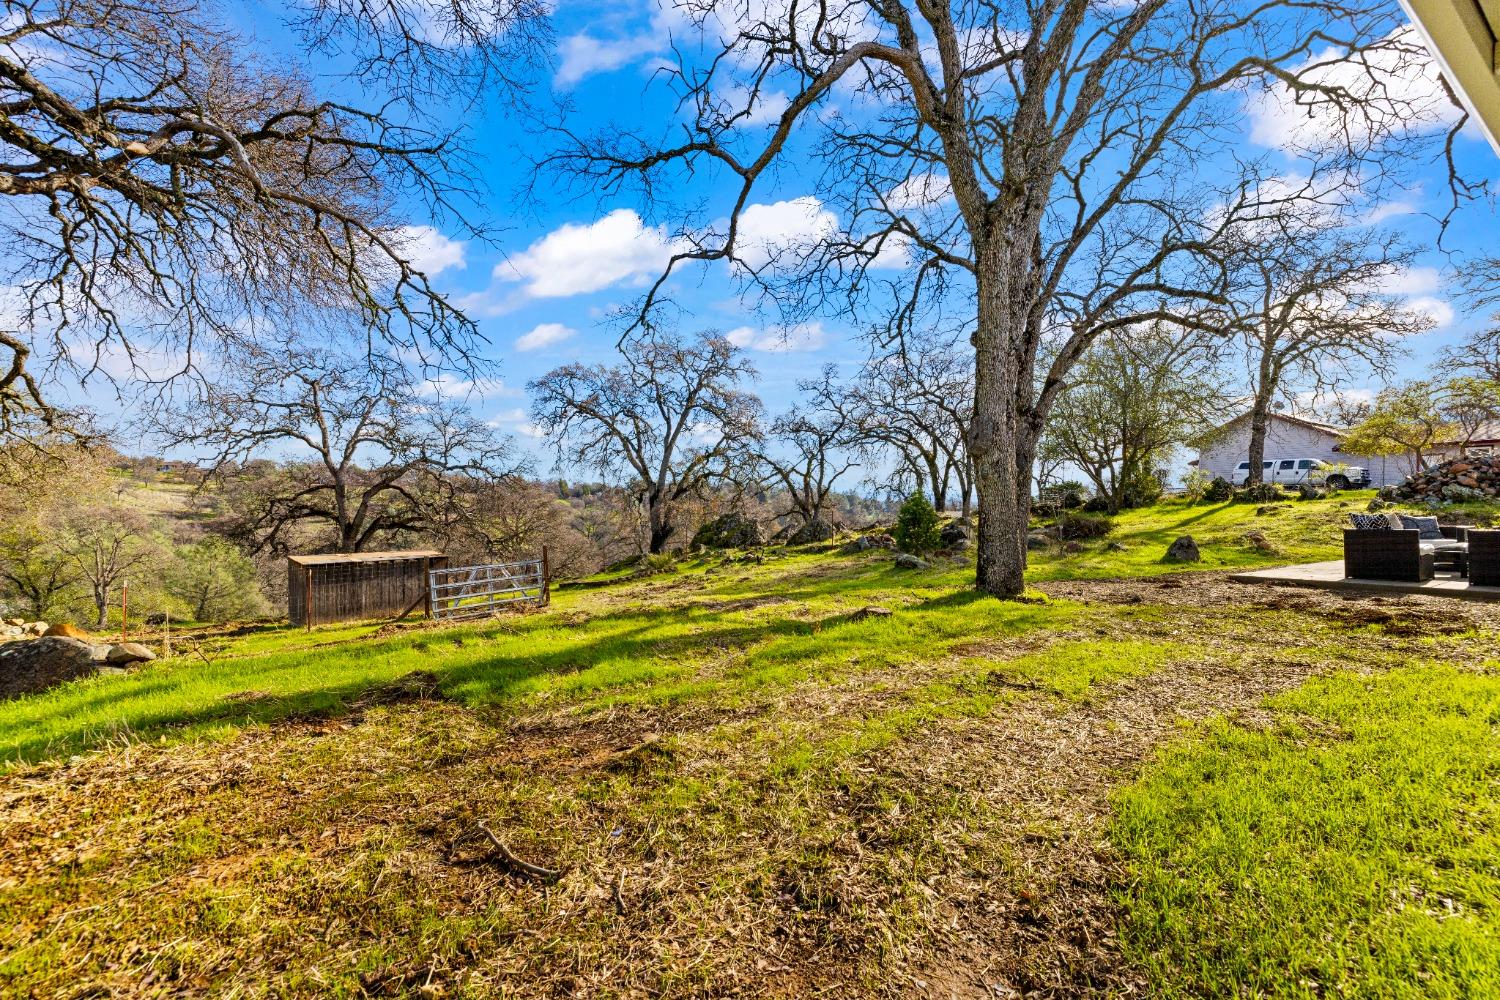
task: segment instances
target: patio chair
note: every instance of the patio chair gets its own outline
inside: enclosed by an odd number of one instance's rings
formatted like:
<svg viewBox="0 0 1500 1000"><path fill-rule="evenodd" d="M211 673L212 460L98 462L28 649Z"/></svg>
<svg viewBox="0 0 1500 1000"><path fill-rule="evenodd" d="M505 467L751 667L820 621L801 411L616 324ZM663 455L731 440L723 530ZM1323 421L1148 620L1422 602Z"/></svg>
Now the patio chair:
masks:
<svg viewBox="0 0 1500 1000"><path fill-rule="evenodd" d="M1469 562L1468 567L1470 586L1500 586L1500 530L1490 530L1470 529L1467 533Z"/></svg>
<svg viewBox="0 0 1500 1000"><path fill-rule="evenodd" d="M1416 582L1424 582L1434 578L1435 556L1431 547L1422 545L1419 531L1413 529L1373 530L1345 529L1344 534L1344 561L1346 578Z"/></svg>

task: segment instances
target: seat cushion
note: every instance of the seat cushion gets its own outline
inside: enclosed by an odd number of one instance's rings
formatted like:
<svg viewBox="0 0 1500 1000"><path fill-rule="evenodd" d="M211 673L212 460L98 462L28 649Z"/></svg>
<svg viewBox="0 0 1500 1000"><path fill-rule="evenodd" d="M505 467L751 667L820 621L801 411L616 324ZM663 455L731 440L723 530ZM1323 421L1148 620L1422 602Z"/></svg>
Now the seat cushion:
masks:
<svg viewBox="0 0 1500 1000"><path fill-rule="evenodd" d="M1353 527L1357 530L1372 530L1387 531L1392 530L1392 526L1388 519L1382 514L1371 514L1351 513L1350 517Z"/></svg>
<svg viewBox="0 0 1500 1000"><path fill-rule="evenodd" d="M1424 517L1400 514L1399 519L1402 527L1409 530L1414 529L1419 530L1419 538L1425 541L1429 540L1438 541L1444 538L1436 517L1428 516Z"/></svg>

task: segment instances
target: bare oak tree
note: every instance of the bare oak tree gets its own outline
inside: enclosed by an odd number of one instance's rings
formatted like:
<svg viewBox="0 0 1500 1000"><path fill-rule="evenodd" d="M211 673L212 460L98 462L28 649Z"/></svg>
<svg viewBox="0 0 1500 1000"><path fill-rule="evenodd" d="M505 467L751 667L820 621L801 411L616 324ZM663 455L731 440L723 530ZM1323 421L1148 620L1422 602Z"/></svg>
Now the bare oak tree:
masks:
<svg viewBox="0 0 1500 1000"><path fill-rule="evenodd" d="M640 307L647 317L678 270L693 262L720 261L789 308L805 308L845 293L856 307L876 296L892 338L941 316L973 337L976 389L968 439L980 501L977 583L991 594L1022 592L1031 477L1038 436L1074 362L1104 333L1173 313L1173 302L1220 299L1205 216L1207 163L1233 143L1246 92L1273 84L1306 112L1328 110L1344 118L1317 140L1349 147L1343 165L1373 184L1397 162L1381 153L1408 131L1397 93L1376 78L1392 64L1427 58L1413 35L1398 32L1400 11L1386 2L1144 0L1125 5L1086 0L942 5L925 0L749 6L727 0L690 0L707 52L682 44L670 78L687 119L674 129L575 136L550 163L606 195L632 185L684 222L677 235L683 242ZM778 284L784 253L767 261L742 237L744 214L781 168L802 157L823 160L816 195L839 210L844 230L797 250L812 265ZM696 209L669 203L676 191L702 192L688 180L707 175L726 196ZM786 94L785 108L767 129L751 111ZM1067 333L1045 369L1038 360L1043 338L1060 327ZM905 258L904 281L886 277Z"/></svg>
<svg viewBox="0 0 1500 1000"><path fill-rule="evenodd" d="M1434 324L1429 316L1412 309L1388 289L1416 259L1415 249L1387 231L1338 218L1342 211L1309 190L1310 180L1297 192L1287 191L1277 210L1243 222L1231 235L1237 246L1232 255L1230 301L1245 353L1250 420L1248 484L1262 480L1265 443L1270 414L1277 401L1299 406L1298 392L1321 398L1337 391L1349 375L1388 374L1391 360L1403 349L1399 338L1428 331Z"/></svg>
<svg viewBox="0 0 1500 1000"><path fill-rule="evenodd" d="M129 574L142 571L162 559L162 550L152 537L152 526L142 510L119 504L100 505L80 510L69 519L65 550L75 565L82 581L87 584L96 615L95 624L100 630L106 626L110 601L118 586Z"/></svg>
<svg viewBox="0 0 1500 1000"><path fill-rule="evenodd" d="M449 505L470 492L466 484L512 476L518 471L509 441L450 401L423 394L422 385L402 366L389 362L373 367L327 352L253 354L185 403L168 409L155 419L155 433L169 446L206 450L207 484L222 489L238 515L230 530L253 552L268 548L279 553L295 543L325 545L339 552L358 552L380 538L426 531L452 518ZM263 465L248 475L238 474L246 462L265 454L296 457L267 471ZM327 531L327 538L298 536L298 528Z"/></svg>
<svg viewBox="0 0 1500 1000"><path fill-rule="evenodd" d="M970 515L973 496L973 468L968 449L968 432L972 413L974 385L972 362L959 346L927 333L906 336L891 351L877 351L846 389L839 404L848 413L867 465L874 470L895 461L890 484L900 495L927 490L936 510L944 511L956 490L964 518Z"/></svg>
<svg viewBox="0 0 1500 1000"><path fill-rule="evenodd" d="M798 390L807 397L804 403L777 417L772 423L758 458L773 480L786 490L792 508L786 513L797 517L800 529L815 534L830 534L822 511L838 480L858 464L851 449L855 442L853 421L843 402L845 388L837 379L835 366L825 366L818 380L799 383Z"/></svg>
<svg viewBox="0 0 1500 1000"><path fill-rule="evenodd" d="M726 479L749 464L749 450L759 438L760 400L739 388L741 381L754 376L755 370L736 347L714 332L688 337L649 327L621 343L622 362L615 366L571 364L560 367L531 382L533 420L577 465L626 478L645 518L646 550L654 554L664 551L678 527L673 518L677 505L687 497L702 494L713 481Z"/></svg>
<svg viewBox="0 0 1500 1000"><path fill-rule="evenodd" d="M64 369L86 380L128 368L132 378L159 380L195 370L203 355L282 338L289 318L321 309L358 321L372 350L406 347L434 364L479 365L476 327L434 290L418 263L411 213L461 226L475 187L459 135L436 112L495 80L503 92L518 85L545 37L544 5L533 0L300 0L255 5L255 15L278 23L286 50L274 52L234 29L228 11L200 0L5 0L0 28L0 195L6 207L0 234L8 279L18 291L0 338L0 432L12 432L24 412L55 424L59 415L42 388L46 375Z"/></svg>

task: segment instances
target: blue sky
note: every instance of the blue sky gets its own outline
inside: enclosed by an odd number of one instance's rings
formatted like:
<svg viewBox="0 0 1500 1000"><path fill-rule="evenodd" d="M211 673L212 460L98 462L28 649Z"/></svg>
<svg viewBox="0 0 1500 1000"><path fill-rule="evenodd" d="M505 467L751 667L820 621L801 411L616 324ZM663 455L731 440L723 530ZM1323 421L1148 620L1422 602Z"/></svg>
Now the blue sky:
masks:
<svg viewBox="0 0 1500 1000"><path fill-rule="evenodd" d="M564 361L611 359L617 331L609 319L614 310L631 304L658 272L671 248L670 226L642 216L643 206L627 196L602 200L558 190L530 200L520 197L533 157L545 153L545 142L498 112L470 123L491 192L486 220L504 228L495 244L456 241L436 228L419 233L425 259L442 287L477 318L503 368L503 382L487 387L475 405L510 431L527 433L525 382ZM681 24L653 4L626 1L599 6L561 5L558 14L557 49L547 89L573 103L571 126L582 133L610 124L671 123L674 111L653 78ZM726 265L716 263L687 272L675 281L676 297L688 310L687 326L724 331L749 350L762 374L755 388L774 414L795 397L795 383L830 361L855 366L865 352L847 318L831 313L784 332L738 297ZM1453 222L1443 242L1456 258L1436 250L1437 224L1448 194L1444 172L1437 164L1371 210L1374 218L1428 248L1421 266L1393 280L1393 287L1439 323L1433 332L1412 340L1400 374L1418 375L1442 347L1456 342L1484 317L1471 315L1453 293L1453 262L1483 249L1498 220L1490 203L1471 203ZM840 225L841 220L814 196L814 178L793 158L745 216L751 237L773 245ZM1243 102L1242 149L1246 155L1268 154L1295 174L1298 162L1275 151L1297 125L1283 108L1247 97ZM1500 159L1473 128L1458 141L1459 164L1471 178L1500 178ZM768 119L781 109L773 104L763 109Z"/></svg>
<svg viewBox="0 0 1500 1000"><path fill-rule="evenodd" d="M542 474L552 467L552 450L531 435L524 384L562 362L611 360L619 330L611 315L634 302L659 273L674 244L671 217L651 218L642 202L628 195L608 199L542 182L530 189L533 160L546 154L550 140L514 117L505 102L491 100L464 114L486 194L473 219L498 233L491 241L462 238L452 224L413 217L410 248L438 286L476 318L502 373L494 383L443 387L467 395L474 409L528 445ZM583 134L612 125L642 126L667 137L678 114L658 75L673 46L690 34L681 15L647 0L617 0L601 4L560 3L556 12L556 48L538 88L538 101L568 101L570 128ZM685 311L684 327L718 330L746 348L761 373L754 387L772 416L794 401L797 383L831 362L853 369L866 356L857 325L843 311L830 311L785 329L741 295L726 264L714 263L685 271L673 281L673 298ZM1448 191L1442 166L1436 163L1370 208L1370 217L1428 249L1420 266L1393 279L1392 288L1437 320L1436 330L1410 342L1400 375L1418 375L1437 353L1486 317L1471 315L1453 293L1454 265L1491 244L1498 219L1491 201L1471 202L1449 227L1443 253L1435 245ZM813 151L795 149L742 217L748 256L840 228L847 221L818 199ZM1273 167L1295 176L1300 164L1277 148L1301 127L1296 110L1249 94L1233 98L1238 118L1218 126L1236 135L1239 154L1268 157ZM1500 180L1500 158L1472 128L1457 143L1458 164L1470 179ZM763 124L781 112L785 98L773 89L751 117ZM1435 77L1418 73L1400 81L1403 87L1436 93ZM273 49L283 39L259 23L252 28ZM707 181L683 195L724 198ZM336 90L342 86L334 66L323 82Z"/></svg>

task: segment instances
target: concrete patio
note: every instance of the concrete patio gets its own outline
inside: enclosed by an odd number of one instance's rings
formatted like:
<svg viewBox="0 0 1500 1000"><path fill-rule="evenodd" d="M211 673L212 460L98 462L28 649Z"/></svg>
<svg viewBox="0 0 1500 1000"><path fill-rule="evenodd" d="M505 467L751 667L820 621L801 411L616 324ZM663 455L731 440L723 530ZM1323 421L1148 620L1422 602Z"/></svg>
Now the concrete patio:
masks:
<svg viewBox="0 0 1500 1000"><path fill-rule="evenodd" d="M1424 582L1410 582L1346 578L1343 559L1321 562L1247 571L1233 574L1228 578L1240 583L1294 586L1343 591L1359 591L1383 594L1418 594L1481 601L1500 601L1500 587L1483 586L1474 587L1456 573L1440 571L1432 580Z"/></svg>

